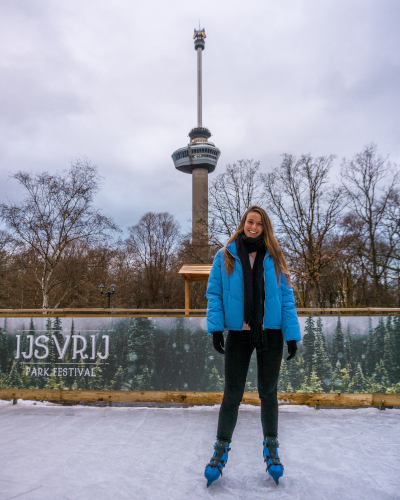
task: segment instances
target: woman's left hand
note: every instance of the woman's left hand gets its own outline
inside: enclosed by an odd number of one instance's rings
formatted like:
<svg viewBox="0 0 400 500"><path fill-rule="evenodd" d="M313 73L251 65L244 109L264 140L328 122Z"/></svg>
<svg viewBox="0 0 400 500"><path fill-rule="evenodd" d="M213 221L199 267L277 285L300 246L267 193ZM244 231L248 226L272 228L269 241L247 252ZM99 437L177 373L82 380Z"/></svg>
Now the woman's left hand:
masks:
<svg viewBox="0 0 400 500"><path fill-rule="evenodd" d="M215 332L213 332L213 345L214 347L219 353L224 354L225 354L225 352L223 348L224 346L224 341L223 332L219 331Z"/></svg>
<svg viewBox="0 0 400 500"><path fill-rule="evenodd" d="M296 340L290 340L286 342L288 343L287 344L289 356L288 356L287 360L294 358L297 351L297 345Z"/></svg>

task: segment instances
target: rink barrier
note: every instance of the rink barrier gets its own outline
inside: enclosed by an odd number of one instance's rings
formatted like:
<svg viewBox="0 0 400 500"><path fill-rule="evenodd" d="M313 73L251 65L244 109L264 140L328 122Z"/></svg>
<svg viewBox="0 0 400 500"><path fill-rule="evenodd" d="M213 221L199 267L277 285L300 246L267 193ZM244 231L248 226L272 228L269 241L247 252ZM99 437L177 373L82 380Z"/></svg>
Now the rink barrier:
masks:
<svg viewBox="0 0 400 500"><path fill-rule="evenodd" d="M187 316L196 317L205 317L207 309L141 309L101 308L68 308L50 309L0 309L0 317L84 317L105 317L109 316L116 317L183 317ZM384 308L371 307L367 308L298 308L296 309L299 316L320 315L340 316L344 315L357 316L392 315L400 315L400 308Z"/></svg>
<svg viewBox="0 0 400 500"><path fill-rule="evenodd" d="M0 399L13 399L15 403L17 399L43 401L79 401L158 403L181 403L193 405L208 405L221 404L223 392L170 391L126 391L92 390L17 389L0 389ZM400 394L367 394L335 393L278 393L278 404L292 405L325 406L370 407L378 406L382 408L387 407L400 406ZM245 392L241 404L261 405L258 393L252 392Z"/></svg>

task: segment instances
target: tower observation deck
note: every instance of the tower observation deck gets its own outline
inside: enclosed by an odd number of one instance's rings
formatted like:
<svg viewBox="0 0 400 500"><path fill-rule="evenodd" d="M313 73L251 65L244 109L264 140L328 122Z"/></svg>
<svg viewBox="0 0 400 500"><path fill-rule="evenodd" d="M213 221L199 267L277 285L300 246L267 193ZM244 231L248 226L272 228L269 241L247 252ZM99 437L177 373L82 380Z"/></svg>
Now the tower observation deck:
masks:
<svg viewBox="0 0 400 500"><path fill-rule="evenodd" d="M208 128L203 127L202 120L202 52L205 47L205 41L206 35L204 29L195 30L193 35L194 41L194 47L197 53L197 127L193 128L189 133L190 143L184 147L180 148L173 152L172 157L176 169L182 172L192 174L192 240L208 239L208 174L214 171L221 153L214 143L210 142L211 133Z"/></svg>

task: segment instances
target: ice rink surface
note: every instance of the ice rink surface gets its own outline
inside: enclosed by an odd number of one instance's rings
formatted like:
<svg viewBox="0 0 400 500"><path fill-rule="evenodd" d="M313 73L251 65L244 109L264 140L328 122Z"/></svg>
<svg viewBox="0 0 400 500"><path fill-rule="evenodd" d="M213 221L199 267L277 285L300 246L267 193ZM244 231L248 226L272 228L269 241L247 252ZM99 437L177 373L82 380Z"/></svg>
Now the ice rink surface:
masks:
<svg viewBox="0 0 400 500"><path fill-rule="evenodd" d="M207 488L203 474L205 466L212 454L219 407L165 408L69 407L19 400L17 405L0 400L0 500L57 500L162 499L187 500L207 498L224 499L257 499L380 500L400 498L400 409L320 409L297 406L280 406L280 457L286 469L278 487L266 473L262 455L262 437L259 407L242 406L223 477Z"/></svg>

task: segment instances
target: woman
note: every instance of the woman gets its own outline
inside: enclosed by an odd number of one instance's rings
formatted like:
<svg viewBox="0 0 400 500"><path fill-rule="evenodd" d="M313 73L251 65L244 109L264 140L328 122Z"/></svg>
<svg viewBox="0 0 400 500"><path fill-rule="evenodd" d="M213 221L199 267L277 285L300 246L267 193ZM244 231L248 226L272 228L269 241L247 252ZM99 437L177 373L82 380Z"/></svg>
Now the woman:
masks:
<svg viewBox="0 0 400 500"><path fill-rule="evenodd" d="M283 473L283 467L278 456L278 412L277 389L284 339L287 343L290 360L295 356L297 344L301 339L300 330L289 273L285 259L273 232L272 224L265 210L257 206L251 206L243 216L237 229L224 248L217 253L210 272L206 295L208 300L207 315L207 331L213 338L214 349L225 355L225 389L219 415L215 452L205 470L208 486L221 475L228 457L229 447L237 419L239 406L243 396L249 363L253 350L257 349L258 389L261 402L261 418L264 437L264 460L267 464L267 470L277 484ZM223 333L224 329L229 330L225 348Z"/></svg>

